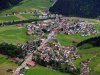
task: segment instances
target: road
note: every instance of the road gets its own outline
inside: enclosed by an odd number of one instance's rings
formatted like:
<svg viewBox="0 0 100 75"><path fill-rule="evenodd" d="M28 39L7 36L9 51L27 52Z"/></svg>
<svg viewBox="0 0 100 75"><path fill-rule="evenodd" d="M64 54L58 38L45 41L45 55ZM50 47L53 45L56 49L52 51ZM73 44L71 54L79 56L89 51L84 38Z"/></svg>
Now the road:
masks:
<svg viewBox="0 0 100 75"><path fill-rule="evenodd" d="M51 7L55 5L54 4L58 1L56 0L52 0L54 1L52 5L51 6Z"/></svg>
<svg viewBox="0 0 100 75"><path fill-rule="evenodd" d="M33 60L32 59L33 54L30 54L25 60L15 71L12 75L19 75L20 70L26 66L26 62L31 61L29 60Z"/></svg>

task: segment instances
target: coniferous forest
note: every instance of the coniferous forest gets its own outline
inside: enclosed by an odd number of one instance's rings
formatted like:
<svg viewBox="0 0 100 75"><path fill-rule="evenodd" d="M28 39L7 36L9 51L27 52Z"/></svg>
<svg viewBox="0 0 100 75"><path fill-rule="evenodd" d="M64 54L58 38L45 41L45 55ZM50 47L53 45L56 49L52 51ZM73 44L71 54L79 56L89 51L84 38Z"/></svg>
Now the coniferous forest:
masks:
<svg viewBox="0 0 100 75"><path fill-rule="evenodd" d="M62 14L68 16L72 16L87 17L93 17L91 18L96 17L100 15L100 0L58 0L53 7L50 8L50 11L54 13Z"/></svg>
<svg viewBox="0 0 100 75"><path fill-rule="evenodd" d="M23 0L0 0L0 10L6 9L13 6L17 4L21 1Z"/></svg>

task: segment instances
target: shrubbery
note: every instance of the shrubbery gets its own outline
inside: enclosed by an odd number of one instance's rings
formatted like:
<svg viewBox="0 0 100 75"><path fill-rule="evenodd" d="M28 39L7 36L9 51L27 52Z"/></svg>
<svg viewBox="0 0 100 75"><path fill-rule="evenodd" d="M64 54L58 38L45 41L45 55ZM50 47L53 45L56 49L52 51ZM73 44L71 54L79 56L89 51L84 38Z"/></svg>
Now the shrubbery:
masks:
<svg viewBox="0 0 100 75"><path fill-rule="evenodd" d="M5 43L1 43L0 46L0 54L3 54L8 56L9 57L17 57L22 58L23 56L23 52L21 48L16 46L12 44L10 44L3 42Z"/></svg>

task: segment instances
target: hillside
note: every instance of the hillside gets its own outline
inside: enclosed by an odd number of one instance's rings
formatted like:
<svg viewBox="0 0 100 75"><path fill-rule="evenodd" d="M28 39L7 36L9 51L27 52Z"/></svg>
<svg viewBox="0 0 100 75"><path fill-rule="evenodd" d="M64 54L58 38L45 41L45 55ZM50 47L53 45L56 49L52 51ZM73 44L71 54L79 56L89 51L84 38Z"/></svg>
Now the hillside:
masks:
<svg viewBox="0 0 100 75"><path fill-rule="evenodd" d="M11 13L15 11L16 12L30 11L34 11L34 10L38 9L43 11L44 9L48 9L52 3L50 0L25 0L21 1L18 5L13 6L10 8L3 11L1 11L0 15L3 14L7 13ZM0 7L1 7L1 6L0 5Z"/></svg>
<svg viewBox="0 0 100 75"><path fill-rule="evenodd" d="M34 14L29 12L34 12L34 10L47 11L50 6L52 3L52 1L48 0L20 0L20 2L14 5L9 4L11 5L9 6L6 4L7 3L8 2L3 0L5 2L6 2L5 4L1 2L0 3L2 4L0 4L0 8L5 9L3 10L0 9L1 10L0 13L0 22L6 22L11 21L15 20L13 21L26 20L31 19L35 19L37 18L33 16L33 15ZM20 13L22 14L19 14L13 15L14 12L19 13ZM7 8L6 9L2 7L1 8L2 5L6 7L6 6L7 5ZM15 0L10 0L13 1ZM27 12L25 13L22 12ZM9 15L11 16L6 16Z"/></svg>
<svg viewBox="0 0 100 75"><path fill-rule="evenodd" d="M10 7L16 5L23 0L1 0L0 3L0 10L2 10Z"/></svg>
<svg viewBox="0 0 100 75"><path fill-rule="evenodd" d="M87 17L93 17L91 18L95 17L100 16L100 0L58 0L54 5L54 6L50 8L50 10L51 12L60 14L68 16L72 16Z"/></svg>

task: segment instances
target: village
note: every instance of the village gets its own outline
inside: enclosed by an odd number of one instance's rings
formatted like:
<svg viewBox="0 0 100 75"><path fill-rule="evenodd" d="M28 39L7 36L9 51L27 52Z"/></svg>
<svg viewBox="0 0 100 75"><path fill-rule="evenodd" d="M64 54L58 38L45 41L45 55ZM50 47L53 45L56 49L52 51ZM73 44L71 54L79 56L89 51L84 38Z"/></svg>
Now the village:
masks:
<svg viewBox="0 0 100 75"><path fill-rule="evenodd" d="M68 35L72 35L78 33L79 33L83 36L88 36L92 34L98 34L99 32L99 31L95 29L95 24L86 22L87 21L83 21L78 19L73 20L75 19L70 20L70 19L63 18L60 16L61 17L56 17L56 19L54 20L48 20L43 22L33 23L33 21L31 25L28 25L27 29L28 27L28 34L35 34L39 33L40 34L45 31L46 32L51 32L52 28L56 33L60 33L60 32L65 34ZM58 26L60 27L57 27Z"/></svg>
<svg viewBox="0 0 100 75"><path fill-rule="evenodd" d="M54 69L59 70L63 72L67 72L67 71L71 72L75 74L78 70L76 66L74 65L73 61L79 59L81 59L81 55L79 54L76 46L75 45L67 46L61 46L59 42L55 37L57 34L62 33L68 35L73 35L78 33L81 34L82 37L90 36L94 34L98 34L99 32L99 31L95 29L95 24L86 22L78 19L71 19L73 20L67 19L65 18L60 15L60 16L57 15L56 19L44 20L46 21L33 22L27 26L27 34L30 35L34 35L38 36L37 40L30 40L24 45L20 45L18 46L22 46L23 52L24 50L25 60L24 65L25 66L21 65L23 67L19 68L17 68L19 69L12 74L15 75L24 75L27 68L28 70L30 66L36 67L35 66L38 64L46 67L50 67ZM81 75L89 75L91 71L89 65L88 61L87 60L81 63L83 66L82 65ZM61 66L62 64L66 64L69 66L66 66L63 70ZM85 63L86 62L88 63Z"/></svg>
<svg viewBox="0 0 100 75"><path fill-rule="evenodd" d="M99 75L100 73L100 21L100 12L99 14L100 1L96 0L90 0L92 1L86 0L1 0L0 3L0 75Z"/></svg>

